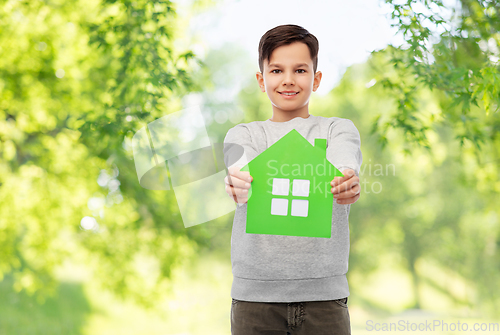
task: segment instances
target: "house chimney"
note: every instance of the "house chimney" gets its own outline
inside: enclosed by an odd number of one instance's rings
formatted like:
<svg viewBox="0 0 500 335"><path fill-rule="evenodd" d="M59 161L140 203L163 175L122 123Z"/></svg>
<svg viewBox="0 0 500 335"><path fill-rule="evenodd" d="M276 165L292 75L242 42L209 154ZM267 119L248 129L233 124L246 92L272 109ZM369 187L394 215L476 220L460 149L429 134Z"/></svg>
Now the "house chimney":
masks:
<svg viewBox="0 0 500 335"><path fill-rule="evenodd" d="M314 147L321 149L326 152L326 148L327 144L326 139L318 138L316 138L314 143L315 143Z"/></svg>

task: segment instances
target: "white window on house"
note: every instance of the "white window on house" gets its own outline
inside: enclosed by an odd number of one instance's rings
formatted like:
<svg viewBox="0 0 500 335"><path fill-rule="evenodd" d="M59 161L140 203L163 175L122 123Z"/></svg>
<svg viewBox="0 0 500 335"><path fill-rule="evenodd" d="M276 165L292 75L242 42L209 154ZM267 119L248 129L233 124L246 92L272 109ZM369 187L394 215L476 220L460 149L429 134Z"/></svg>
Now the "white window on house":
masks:
<svg viewBox="0 0 500 335"><path fill-rule="evenodd" d="M293 196L297 196L308 197L309 195L310 181L308 180L295 179L293 182L292 194Z"/></svg>
<svg viewBox="0 0 500 335"><path fill-rule="evenodd" d="M291 216L298 216L307 217L308 215L308 201L306 200L301 200L293 199L292 202Z"/></svg>
<svg viewBox="0 0 500 335"><path fill-rule="evenodd" d="M274 198L272 199L271 214L274 215L278 215L287 216L288 212L288 199L283 199Z"/></svg>
<svg viewBox="0 0 500 335"><path fill-rule="evenodd" d="M292 196L297 197L308 197L310 188L310 180L294 179L292 182ZM273 178L272 194L280 196L289 196L290 190L290 179L280 178ZM308 200L300 199L292 199L291 204L291 216L297 216L308 217ZM288 199L276 198L272 198L271 209L271 215L277 215L288 216Z"/></svg>
<svg viewBox="0 0 500 335"><path fill-rule="evenodd" d="M288 196L289 192L289 179L278 178L274 178L273 181L273 187L272 194L275 195L279 195Z"/></svg>

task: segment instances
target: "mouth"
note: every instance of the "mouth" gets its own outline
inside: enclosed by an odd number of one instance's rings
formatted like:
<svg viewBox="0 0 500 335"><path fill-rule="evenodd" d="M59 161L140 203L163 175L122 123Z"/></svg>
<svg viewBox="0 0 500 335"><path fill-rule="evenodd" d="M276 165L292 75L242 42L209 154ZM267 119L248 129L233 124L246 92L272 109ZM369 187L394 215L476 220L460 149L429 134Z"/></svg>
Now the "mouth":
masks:
<svg viewBox="0 0 500 335"><path fill-rule="evenodd" d="M277 92L281 95L287 97L294 96L300 93L298 92Z"/></svg>

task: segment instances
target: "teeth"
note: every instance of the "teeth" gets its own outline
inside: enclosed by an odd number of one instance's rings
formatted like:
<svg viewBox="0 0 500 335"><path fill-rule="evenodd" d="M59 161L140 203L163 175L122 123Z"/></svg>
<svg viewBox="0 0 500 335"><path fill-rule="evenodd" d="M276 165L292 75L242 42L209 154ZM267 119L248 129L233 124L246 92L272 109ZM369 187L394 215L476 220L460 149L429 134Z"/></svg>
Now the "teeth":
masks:
<svg viewBox="0 0 500 335"><path fill-rule="evenodd" d="M280 94L289 95L294 95L299 93L297 92L295 93L282 93Z"/></svg>

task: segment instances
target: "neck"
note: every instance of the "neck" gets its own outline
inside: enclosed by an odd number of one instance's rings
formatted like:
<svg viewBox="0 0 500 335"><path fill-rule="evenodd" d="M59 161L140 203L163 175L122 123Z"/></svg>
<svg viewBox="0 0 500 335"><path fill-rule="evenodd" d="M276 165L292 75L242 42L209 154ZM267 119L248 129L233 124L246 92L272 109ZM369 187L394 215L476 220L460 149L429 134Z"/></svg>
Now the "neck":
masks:
<svg viewBox="0 0 500 335"><path fill-rule="evenodd" d="M309 117L310 115L307 108L307 105L305 109L293 111L287 111L279 110L273 107L273 114L272 118L268 119L274 122L285 122L297 117L301 117L305 119Z"/></svg>

